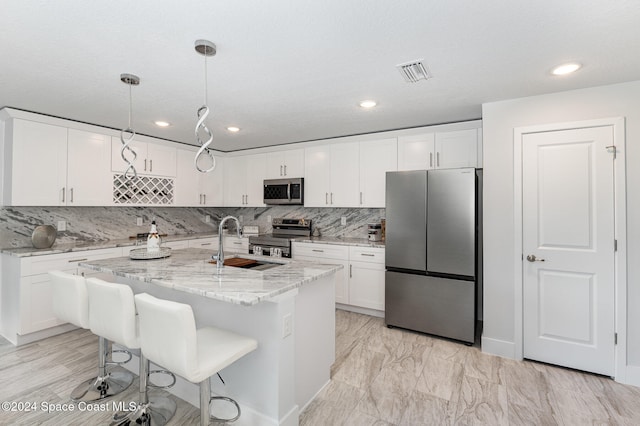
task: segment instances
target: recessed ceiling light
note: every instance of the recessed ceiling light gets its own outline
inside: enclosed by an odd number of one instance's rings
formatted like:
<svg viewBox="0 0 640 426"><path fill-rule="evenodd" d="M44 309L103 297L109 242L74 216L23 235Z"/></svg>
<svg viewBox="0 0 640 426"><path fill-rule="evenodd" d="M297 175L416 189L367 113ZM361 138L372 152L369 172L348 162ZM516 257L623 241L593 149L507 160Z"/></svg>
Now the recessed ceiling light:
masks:
<svg viewBox="0 0 640 426"><path fill-rule="evenodd" d="M171 125L169 122L163 121L156 121L154 122L157 126L162 127L167 127Z"/></svg>
<svg viewBox="0 0 640 426"><path fill-rule="evenodd" d="M558 66L554 68L551 72L553 75L558 75L558 76L572 73L576 71L582 67L582 65L578 63L567 63Z"/></svg>
<svg viewBox="0 0 640 426"><path fill-rule="evenodd" d="M361 101L359 105L363 108L372 108L376 106L377 104L377 102L372 100L363 100L365 101Z"/></svg>
<svg viewBox="0 0 640 426"><path fill-rule="evenodd" d="M227 129L229 132L239 132L240 130L240 128L235 126L231 126L227 127Z"/></svg>

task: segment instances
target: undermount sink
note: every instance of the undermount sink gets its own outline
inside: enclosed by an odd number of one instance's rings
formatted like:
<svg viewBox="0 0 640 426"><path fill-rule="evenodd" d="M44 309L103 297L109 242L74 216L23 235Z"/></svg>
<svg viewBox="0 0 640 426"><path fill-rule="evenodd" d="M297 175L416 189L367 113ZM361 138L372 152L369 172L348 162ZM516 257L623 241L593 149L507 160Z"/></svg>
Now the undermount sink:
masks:
<svg viewBox="0 0 640 426"><path fill-rule="evenodd" d="M252 259L236 256L238 257L234 257L225 259L224 264L226 266L235 267L245 269L250 269L258 271L262 271L274 268L284 264L276 262L272 262L261 260Z"/></svg>

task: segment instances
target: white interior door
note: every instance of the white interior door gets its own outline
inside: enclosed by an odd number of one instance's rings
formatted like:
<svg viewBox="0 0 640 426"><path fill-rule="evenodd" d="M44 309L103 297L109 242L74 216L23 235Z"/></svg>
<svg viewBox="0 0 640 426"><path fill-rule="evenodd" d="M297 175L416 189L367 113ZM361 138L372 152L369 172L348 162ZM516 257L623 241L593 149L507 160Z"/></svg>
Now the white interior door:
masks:
<svg viewBox="0 0 640 426"><path fill-rule="evenodd" d="M613 126L587 128L524 134L522 140L523 204L523 315L524 357L550 363L611 376L614 374L614 299L614 150L608 147L613 145Z"/></svg>

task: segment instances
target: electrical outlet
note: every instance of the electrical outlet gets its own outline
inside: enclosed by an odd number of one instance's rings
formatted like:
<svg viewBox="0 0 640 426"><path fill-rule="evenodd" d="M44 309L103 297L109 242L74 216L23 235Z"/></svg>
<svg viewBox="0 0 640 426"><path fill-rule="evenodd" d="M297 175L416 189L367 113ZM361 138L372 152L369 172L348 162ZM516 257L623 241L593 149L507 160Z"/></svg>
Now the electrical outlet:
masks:
<svg viewBox="0 0 640 426"><path fill-rule="evenodd" d="M62 220L59 220L57 224L57 231L59 232L66 231L66 221Z"/></svg>
<svg viewBox="0 0 640 426"><path fill-rule="evenodd" d="M341 219L341 224L342 226L346 226L347 224L347 218L344 216L342 216Z"/></svg>
<svg viewBox="0 0 640 426"><path fill-rule="evenodd" d="M138 226L142 226L143 224L143 218L141 217L137 217L136 220L136 225Z"/></svg>
<svg viewBox="0 0 640 426"><path fill-rule="evenodd" d="M238 219L239 219L239 222L243 222L244 220L244 216L242 215L240 215Z"/></svg>
<svg viewBox="0 0 640 426"><path fill-rule="evenodd" d="M212 220L211 219L210 215L205 215L205 222L208 223Z"/></svg>
<svg viewBox="0 0 640 426"><path fill-rule="evenodd" d="M286 314L283 318L283 323L282 338L286 338L288 336L292 334L292 314Z"/></svg>

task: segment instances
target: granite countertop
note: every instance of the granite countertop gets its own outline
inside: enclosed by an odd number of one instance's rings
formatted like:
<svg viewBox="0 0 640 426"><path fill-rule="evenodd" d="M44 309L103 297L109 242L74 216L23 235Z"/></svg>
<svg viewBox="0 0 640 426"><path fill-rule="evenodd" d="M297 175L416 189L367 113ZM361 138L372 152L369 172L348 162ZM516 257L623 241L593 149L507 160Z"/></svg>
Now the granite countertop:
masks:
<svg viewBox="0 0 640 426"><path fill-rule="evenodd" d="M33 247L11 248L4 248L0 249L0 253L3 253L18 257L23 257L56 254L81 251L134 246L138 245L136 239L126 238L128 239L120 239L100 241L87 241L72 243L54 243L52 247L44 249L38 249ZM217 233L194 233L192 234L180 234L165 236L161 237L163 242L188 240L211 237L217 237ZM144 242L140 247L145 247Z"/></svg>
<svg viewBox="0 0 640 426"><path fill-rule="evenodd" d="M355 238L333 237L328 237L322 236L320 237L302 237L293 239L296 242L312 243L325 244L340 245L357 246L368 247L385 248L385 241L378 241L374 242L370 241L366 238Z"/></svg>
<svg viewBox="0 0 640 426"><path fill-rule="evenodd" d="M295 289L305 284L331 274L343 267L340 265L329 265L303 261L294 261L282 259L267 259L263 256L242 255L240 257L283 264L283 265L262 271L225 266L218 275L215 264L209 263L211 256L210 250L196 249L175 250L170 257L154 260L132 260L127 257L81 262L79 266L101 272L110 273L116 276L137 280L176 290L199 295L209 298L241 305L254 305Z"/></svg>
<svg viewBox="0 0 640 426"><path fill-rule="evenodd" d="M0 253L3 253L18 257L22 257L46 255L91 250L111 248L136 246L136 239L122 239L99 241L86 241L74 243L55 243L51 248L39 249L32 247L10 248L1 248ZM385 248L385 241L371 242L366 238L327 237L323 236L321 237L303 237L295 238L294 241L298 242L355 246ZM161 237L163 242L188 240L211 237L217 237L217 233L194 233L192 234L181 234L165 236Z"/></svg>

